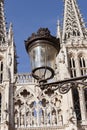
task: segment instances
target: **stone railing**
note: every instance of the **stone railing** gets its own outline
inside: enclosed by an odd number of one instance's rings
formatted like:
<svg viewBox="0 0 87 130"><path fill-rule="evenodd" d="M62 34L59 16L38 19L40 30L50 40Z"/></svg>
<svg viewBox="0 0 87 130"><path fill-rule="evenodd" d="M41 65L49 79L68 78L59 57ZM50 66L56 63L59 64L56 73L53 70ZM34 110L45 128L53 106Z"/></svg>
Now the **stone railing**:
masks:
<svg viewBox="0 0 87 130"><path fill-rule="evenodd" d="M34 127L30 128L32 127L28 128L17 128L14 130L64 130L65 127L63 126L47 126L49 127L45 126L47 127Z"/></svg>
<svg viewBox="0 0 87 130"><path fill-rule="evenodd" d="M17 74L15 75L16 79L16 84L31 83L35 83L36 81L35 80L30 73L24 73L20 74Z"/></svg>

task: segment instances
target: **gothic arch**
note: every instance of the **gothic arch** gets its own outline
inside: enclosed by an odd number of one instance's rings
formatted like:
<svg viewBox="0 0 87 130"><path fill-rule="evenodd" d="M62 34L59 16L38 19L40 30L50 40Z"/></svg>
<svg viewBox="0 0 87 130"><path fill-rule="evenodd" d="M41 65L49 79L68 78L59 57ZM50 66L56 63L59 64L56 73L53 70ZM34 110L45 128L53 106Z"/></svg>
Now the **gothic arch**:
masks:
<svg viewBox="0 0 87 130"><path fill-rule="evenodd" d="M77 54L78 58L82 56L85 57L86 57L87 54L85 52L81 51L80 50Z"/></svg>
<svg viewBox="0 0 87 130"><path fill-rule="evenodd" d="M86 59L87 61L86 56L86 54L81 52L78 54L78 56L79 66L81 75L83 75L87 74L87 69L86 68L87 64Z"/></svg>
<svg viewBox="0 0 87 130"><path fill-rule="evenodd" d="M46 96L48 95L44 93L46 92L40 93L42 94L38 97L35 97L34 94L29 91L31 89L29 89L25 87L26 88L22 88L17 91L15 97L15 107L14 105L15 111L15 127L26 127L26 126L28 127L36 125L40 126L43 125L57 125L59 120L60 119L56 116L58 116L59 108L61 103L62 97L56 93L55 92L54 96Z"/></svg>
<svg viewBox="0 0 87 130"><path fill-rule="evenodd" d="M68 61L69 69L71 77L76 77L76 67L75 58L75 54L71 52L70 54L69 52L68 59L69 63Z"/></svg>
<svg viewBox="0 0 87 130"><path fill-rule="evenodd" d="M73 99L74 111L75 111L77 120L80 121L81 119L81 115L80 104L79 93L77 88L72 88L72 95Z"/></svg>
<svg viewBox="0 0 87 130"><path fill-rule="evenodd" d="M37 98L33 90L32 89L25 86L26 87L22 87L15 92L15 96L16 98L18 94L25 90L29 91L34 97L36 100Z"/></svg>

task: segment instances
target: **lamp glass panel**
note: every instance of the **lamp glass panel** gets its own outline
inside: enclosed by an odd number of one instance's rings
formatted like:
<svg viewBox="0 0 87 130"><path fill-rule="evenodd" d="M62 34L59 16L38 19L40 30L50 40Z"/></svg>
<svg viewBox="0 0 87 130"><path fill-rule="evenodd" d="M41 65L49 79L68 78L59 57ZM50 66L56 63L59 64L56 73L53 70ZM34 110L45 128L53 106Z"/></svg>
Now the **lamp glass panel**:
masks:
<svg viewBox="0 0 87 130"><path fill-rule="evenodd" d="M49 70L45 70L46 67L48 67L54 70L55 66L55 61L57 53L57 49L53 46L49 44L48 44L43 43L39 44L31 48L31 50L29 50L29 53L31 62L32 70L42 67L45 67L43 69L39 69L39 70L35 72L35 74L42 78L45 73L45 77L47 77L49 75L51 75L51 72Z"/></svg>

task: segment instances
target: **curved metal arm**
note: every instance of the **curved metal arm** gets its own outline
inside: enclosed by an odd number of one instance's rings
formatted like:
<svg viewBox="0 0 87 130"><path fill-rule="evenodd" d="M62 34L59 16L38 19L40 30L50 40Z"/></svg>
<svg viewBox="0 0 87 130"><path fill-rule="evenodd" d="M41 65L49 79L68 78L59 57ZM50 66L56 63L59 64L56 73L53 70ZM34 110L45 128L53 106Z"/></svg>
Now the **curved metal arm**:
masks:
<svg viewBox="0 0 87 130"><path fill-rule="evenodd" d="M62 94L66 94L70 89L74 87L78 87L79 84L80 86L80 84L84 86L87 86L87 81L86 83L87 75L84 76L78 77L64 80L50 83L45 83L39 84L39 86L42 90L47 89L45 90L50 89L52 91L60 90L58 91Z"/></svg>

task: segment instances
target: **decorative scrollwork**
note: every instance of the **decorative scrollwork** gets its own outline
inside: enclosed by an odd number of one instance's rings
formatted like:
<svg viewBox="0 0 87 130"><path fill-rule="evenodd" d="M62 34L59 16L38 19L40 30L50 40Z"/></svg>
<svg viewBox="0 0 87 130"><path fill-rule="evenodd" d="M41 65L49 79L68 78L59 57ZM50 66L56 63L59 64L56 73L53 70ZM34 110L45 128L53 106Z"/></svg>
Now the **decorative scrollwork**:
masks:
<svg viewBox="0 0 87 130"><path fill-rule="evenodd" d="M87 74L86 76L78 77L64 80L51 83L47 83L39 84L39 86L42 90L46 90L46 94L49 94L47 95L54 93L54 91L59 90L60 93L63 94L67 94L65 93L69 92L70 89L74 87L76 88L77 87L80 85L82 85L82 87L86 88L87 86Z"/></svg>
<svg viewBox="0 0 87 130"><path fill-rule="evenodd" d="M62 94L66 94L71 88L71 83L65 83L67 84L63 83L59 88L59 92Z"/></svg>

